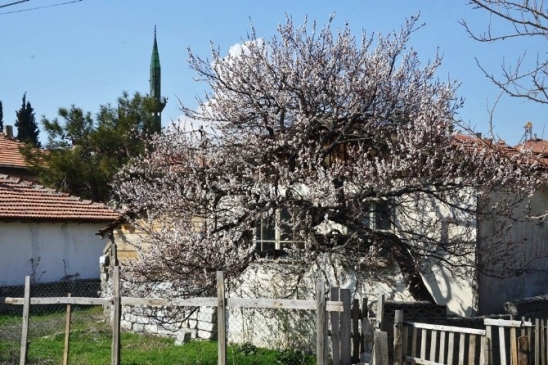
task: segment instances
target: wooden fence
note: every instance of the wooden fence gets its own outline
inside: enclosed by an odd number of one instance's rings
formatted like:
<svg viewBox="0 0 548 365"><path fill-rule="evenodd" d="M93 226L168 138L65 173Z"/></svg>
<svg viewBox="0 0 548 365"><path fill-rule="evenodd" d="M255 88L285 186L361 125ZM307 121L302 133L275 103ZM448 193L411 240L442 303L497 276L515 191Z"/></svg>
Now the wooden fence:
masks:
<svg viewBox="0 0 548 365"><path fill-rule="evenodd" d="M416 364L509 365L548 365L548 321L543 319L514 320L484 319L484 328L469 328L404 320L402 311L396 309L394 321L394 343L388 344L388 334L381 331L384 308L383 296L378 299L376 320L372 322L368 315L367 299L360 301L351 298L351 292L347 289L331 288L327 301L323 282L317 283L316 300L251 299L226 297L223 272L217 273L217 296L206 298L172 299L121 297L119 289L119 269L115 266L113 278L113 296L109 298L65 297L31 297L30 277L25 280L24 298L0 298L0 303L23 306L20 364L26 364L28 324L31 305L67 305L67 319L64 364L68 361L71 305L111 305L113 309L111 364L120 364L120 325L122 305L140 306L217 307L218 364L226 365L227 326L226 311L228 307L316 310L316 360L318 365L327 365L329 354L333 365L348 365L359 363L362 355L371 353L371 365L388 365L393 353L393 363L398 365L408 363Z"/></svg>
<svg viewBox="0 0 548 365"><path fill-rule="evenodd" d="M341 350L339 364L348 365L352 364L352 360L345 349L352 348L342 344L351 337L349 324L353 322L349 316L352 312L349 308L350 292L346 290L340 290L341 296L345 301L333 300L326 300L325 290L323 282L318 282L316 290L316 300L259 299L231 298L226 298L224 275L221 271L217 273L217 297L178 299L144 298L121 297L119 287L119 268L115 266L113 277L113 297L109 298L68 297L31 297L30 277L26 277L24 298L0 298L0 303L23 306L20 364L26 365L28 340L28 331L30 306L35 305L113 305L111 364L116 365L120 364L120 354L121 350L120 337L121 305L128 305L143 306L217 307L218 365L226 365L227 326L226 313L227 307L316 310L316 359L318 365L327 365L328 351L328 313L341 313L339 322L341 329L339 346ZM69 343L66 336L64 358L68 359ZM70 331L70 318L67 314L67 336ZM357 345L359 350L359 341L354 341ZM332 289L332 293L340 292ZM69 307L66 313L70 313Z"/></svg>
<svg viewBox="0 0 548 365"><path fill-rule="evenodd" d="M394 364L426 364L435 365L439 364L480 365L548 365L548 338L547 321L543 319L525 320L483 319L484 329L479 329L404 321L402 311L396 311L394 326Z"/></svg>
<svg viewBox="0 0 548 365"><path fill-rule="evenodd" d="M334 302L339 302L343 305L340 311L330 311L330 330L328 331L331 341L331 356L333 365L348 365L355 364L360 362L360 355L370 352L373 346L373 331L368 312L368 302L367 297L360 302L358 299L351 299L351 293L349 289L342 289L334 287L330 289L330 299Z"/></svg>

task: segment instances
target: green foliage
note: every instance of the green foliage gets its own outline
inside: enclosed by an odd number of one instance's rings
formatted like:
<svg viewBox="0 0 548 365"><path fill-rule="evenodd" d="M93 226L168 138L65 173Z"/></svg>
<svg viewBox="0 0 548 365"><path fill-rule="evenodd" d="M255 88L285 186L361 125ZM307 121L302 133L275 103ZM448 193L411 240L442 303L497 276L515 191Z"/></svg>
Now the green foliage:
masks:
<svg viewBox="0 0 548 365"><path fill-rule="evenodd" d="M31 145L35 147L40 147L41 145L38 139L39 133L39 129L35 119L35 114L30 102L26 101L26 92L22 99L22 105L20 109L16 113L16 118L15 126L17 129L17 139L21 141Z"/></svg>
<svg viewBox="0 0 548 365"><path fill-rule="evenodd" d="M216 341L198 340L191 341L181 346L175 346L173 339L128 333L121 333L121 363L130 365L147 364L156 364L213 365L217 364L218 345ZM73 312L71 325L69 363L73 365L101 365L109 363L111 354L112 331L110 325L103 320L101 306ZM32 326L29 340L28 359L28 364L61 364L63 355L64 343L65 313L54 313L41 317L31 316L31 324L39 320L57 324L49 326L47 334L32 334ZM276 364L276 360L280 357L289 359L286 355L282 355L279 351L255 347L249 343L241 345L228 345L227 350L227 363L241 365L267 365ZM19 340L7 340L1 336L4 329L10 329L13 323L21 324L21 316L12 317L0 314L0 364L7 364L18 363L20 344ZM291 363L287 362L283 363L288 365L313 364L314 356L308 356L304 364L299 356L299 362ZM20 333L20 326L16 329Z"/></svg>
<svg viewBox="0 0 548 365"><path fill-rule="evenodd" d="M257 352L258 348L254 345L250 343L247 342L239 345L237 345L235 347L235 351L238 353L240 353L247 356L255 354Z"/></svg>
<svg viewBox="0 0 548 365"><path fill-rule="evenodd" d="M276 364L285 365L305 365L313 363L313 356L305 354L303 351L297 350L283 350L277 354L276 359Z"/></svg>
<svg viewBox="0 0 548 365"><path fill-rule="evenodd" d="M109 104L100 106L99 112L95 116L73 105L70 109L60 108L58 112L59 117L51 120L45 118L41 121L48 136L46 153L28 148L22 151L33 172L37 173L40 183L78 196L96 201L108 201L111 193L110 183L113 177L130 157L137 156L145 151L149 135L161 132L161 126L157 125L153 115L154 101L136 92L131 98L128 93L123 93L115 106Z"/></svg>

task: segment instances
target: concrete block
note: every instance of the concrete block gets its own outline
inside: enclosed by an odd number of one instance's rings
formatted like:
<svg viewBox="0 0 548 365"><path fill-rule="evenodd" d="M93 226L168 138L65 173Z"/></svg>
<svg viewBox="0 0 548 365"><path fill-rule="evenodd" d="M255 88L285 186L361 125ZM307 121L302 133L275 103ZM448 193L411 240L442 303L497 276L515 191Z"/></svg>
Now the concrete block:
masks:
<svg viewBox="0 0 548 365"><path fill-rule="evenodd" d="M184 345L186 343L190 342L192 333L187 331L183 332L182 331L178 333L175 341L175 345L180 346Z"/></svg>
<svg viewBox="0 0 548 365"><path fill-rule="evenodd" d="M182 331L185 329L184 326L181 326L180 323L166 323L162 325L165 329L175 333L175 332Z"/></svg>
<svg viewBox="0 0 548 365"><path fill-rule="evenodd" d="M132 323L128 321L124 320L121 320L120 323L120 328L124 330L131 330L132 328Z"/></svg>
<svg viewBox="0 0 548 365"><path fill-rule="evenodd" d="M213 316L214 313L216 313L216 308L210 307L201 307L197 313L198 313L198 315L201 319L206 318L209 316Z"/></svg>
<svg viewBox="0 0 548 365"><path fill-rule="evenodd" d="M136 318L135 322L137 323L146 324L150 323L150 321L148 317L141 315L140 316L136 316Z"/></svg>
<svg viewBox="0 0 548 365"><path fill-rule="evenodd" d="M144 331L147 333L153 334L157 334L158 332L158 326L155 324L145 324L144 327Z"/></svg>
<svg viewBox="0 0 548 365"><path fill-rule="evenodd" d="M212 331L216 331L217 325L216 323L211 323L200 321L199 320L197 327L200 330L212 332Z"/></svg>
<svg viewBox="0 0 548 365"><path fill-rule="evenodd" d="M216 333L208 332L210 331L197 330L197 337L195 338L206 339L212 339L216 338Z"/></svg>
<svg viewBox="0 0 548 365"><path fill-rule="evenodd" d="M125 313L123 316L124 319L130 322L135 323L137 321L137 317L134 315L130 313Z"/></svg>
<svg viewBox="0 0 548 365"><path fill-rule="evenodd" d="M165 328L165 326L158 326L157 334L164 337L175 337L177 334L177 332L170 329Z"/></svg>

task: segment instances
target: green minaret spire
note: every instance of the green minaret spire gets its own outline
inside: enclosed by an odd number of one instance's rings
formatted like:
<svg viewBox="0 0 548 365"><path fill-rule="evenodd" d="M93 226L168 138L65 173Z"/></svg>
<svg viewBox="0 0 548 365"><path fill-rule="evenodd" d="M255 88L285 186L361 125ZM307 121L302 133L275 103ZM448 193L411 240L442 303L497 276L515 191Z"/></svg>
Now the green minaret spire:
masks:
<svg viewBox="0 0 548 365"><path fill-rule="evenodd" d="M166 105L167 99L161 96L161 69L158 49L156 35L156 25L154 31L154 40L152 53L150 67L150 97L156 101L156 106L154 112L155 119L157 124L157 131L159 132L161 129L161 113Z"/></svg>

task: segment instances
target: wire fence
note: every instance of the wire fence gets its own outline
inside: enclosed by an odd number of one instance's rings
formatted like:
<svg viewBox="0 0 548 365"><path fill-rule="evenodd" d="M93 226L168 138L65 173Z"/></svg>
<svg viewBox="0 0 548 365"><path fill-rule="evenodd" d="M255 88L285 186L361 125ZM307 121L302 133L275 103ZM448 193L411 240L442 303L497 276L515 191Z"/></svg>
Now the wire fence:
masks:
<svg viewBox="0 0 548 365"><path fill-rule="evenodd" d="M181 364L217 364L218 347L217 308L208 306L190 307L122 305L120 327L128 334L121 339L121 347L122 361L135 351L135 337L155 336L143 346L157 346L150 352L155 354L145 358L147 363L154 364L174 363ZM315 337L316 325L316 312L311 310L250 308L227 308L227 364L263 364L302 365L315 363L316 341ZM158 336L164 337L166 347L181 346L181 351L158 351ZM170 357L173 352L180 356L175 359Z"/></svg>
<svg viewBox="0 0 548 365"><path fill-rule="evenodd" d="M124 305L122 309L121 326L124 333L121 337L122 363L171 364L216 364L218 359L217 322L217 308L212 306L183 307ZM263 364L302 365L315 363L315 310L247 308L227 308L227 362L233 364ZM71 305L69 364L91 364L102 358L106 364L111 356L112 340L112 325L109 320L110 306ZM30 305L28 337L27 364L59 364L64 352L67 319L67 305L37 305ZM0 365L17 364L20 360L23 306L2 304L0 308ZM40 283L31 284L31 298L77 297L100 297L99 282L91 281L74 281L76 282ZM24 287L20 285L5 285L0 285L0 297L24 298Z"/></svg>
<svg viewBox="0 0 548 365"><path fill-rule="evenodd" d="M229 308L227 319L227 339L229 344L233 344L233 351L249 357L270 351L273 356L273 364L293 365L315 364L316 344L316 310L283 309L251 308L239 307L241 308Z"/></svg>
<svg viewBox="0 0 548 365"><path fill-rule="evenodd" d="M28 338L28 364L51 364L51 358L62 354L67 317L67 305L35 305L30 307ZM20 360L21 337L22 331L22 306L0 304L0 364L17 364ZM92 297L99 297L100 281L65 281L50 283L34 283L31 287L31 297L66 297L69 293L73 296ZM79 336L79 331L98 332L107 324L103 320L103 311L101 306L71 306L71 316L72 336ZM19 298L24 297L24 285L11 285L5 282L0 284L0 297L8 297ZM97 324L92 328L88 328L90 323Z"/></svg>

